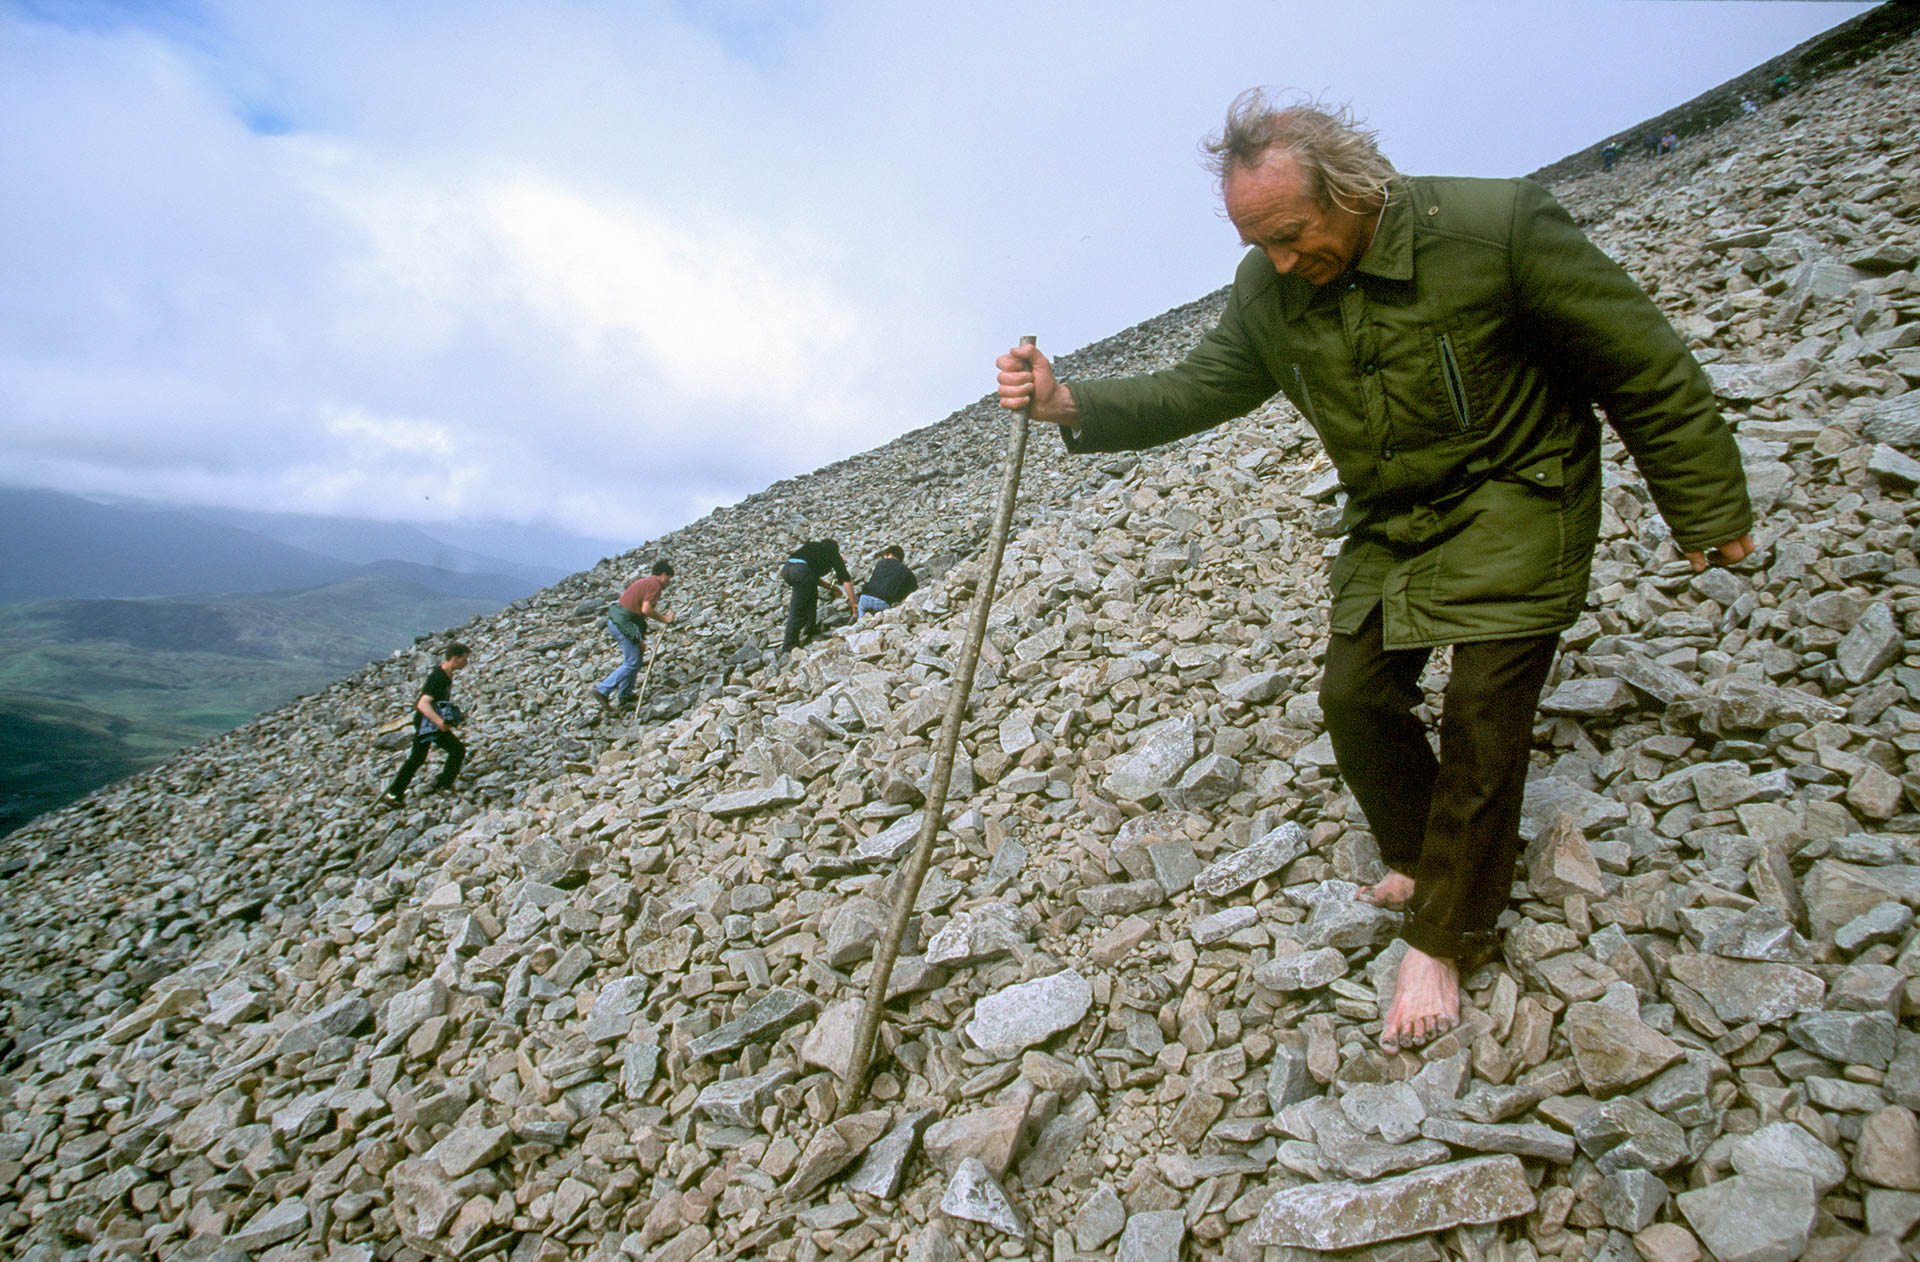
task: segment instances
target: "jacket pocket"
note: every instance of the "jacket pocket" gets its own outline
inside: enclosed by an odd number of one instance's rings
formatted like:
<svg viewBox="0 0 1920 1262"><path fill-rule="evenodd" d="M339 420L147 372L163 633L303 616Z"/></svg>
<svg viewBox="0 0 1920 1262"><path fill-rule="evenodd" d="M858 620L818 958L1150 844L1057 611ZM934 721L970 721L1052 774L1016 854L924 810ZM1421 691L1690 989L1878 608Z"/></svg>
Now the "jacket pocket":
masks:
<svg viewBox="0 0 1920 1262"><path fill-rule="evenodd" d="M1437 338L1440 355L1443 382L1459 431L1466 432L1472 430L1472 420L1465 378L1450 334L1440 333Z"/></svg>
<svg viewBox="0 0 1920 1262"><path fill-rule="evenodd" d="M1312 396L1303 368L1300 364L1296 363L1291 366L1294 379L1299 393L1300 405L1309 423L1316 432L1321 432L1321 428Z"/></svg>

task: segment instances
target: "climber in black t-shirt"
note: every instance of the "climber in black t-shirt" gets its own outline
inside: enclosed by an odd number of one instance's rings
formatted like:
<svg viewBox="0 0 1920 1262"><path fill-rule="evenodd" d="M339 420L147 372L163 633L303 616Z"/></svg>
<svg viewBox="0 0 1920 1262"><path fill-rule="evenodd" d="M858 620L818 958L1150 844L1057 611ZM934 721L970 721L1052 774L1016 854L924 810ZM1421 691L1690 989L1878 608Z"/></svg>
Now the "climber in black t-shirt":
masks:
<svg viewBox="0 0 1920 1262"><path fill-rule="evenodd" d="M430 794L450 788L464 760L464 746L452 732L452 726L462 718L451 702L452 675L469 664L470 650L463 644L456 642L446 646L441 661L429 671L415 705L413 720L414 733L408 756L379 800L387 807L401 807L409 781L426 759L429 748L436 745L446 753L445 766L427 790Z"/></svg>

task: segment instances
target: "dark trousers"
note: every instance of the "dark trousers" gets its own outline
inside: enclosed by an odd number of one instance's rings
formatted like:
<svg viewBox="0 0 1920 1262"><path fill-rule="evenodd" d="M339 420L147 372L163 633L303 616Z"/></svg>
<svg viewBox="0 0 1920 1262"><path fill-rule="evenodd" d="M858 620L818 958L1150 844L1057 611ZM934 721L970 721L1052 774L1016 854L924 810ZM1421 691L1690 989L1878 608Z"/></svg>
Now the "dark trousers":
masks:
<svg viewBox="0 0 1920 1262"><path fill-rule="evenodd" d="M785 624L782 651L790 651L816 632L818 589L812 568L799 560L790 560L781 567L780 576L793 591Z"/></svg>
<svg viewBox="0 0 1920 1262"><path fill-rule="evenodd" d="M1410 945L1437 958L1456 959L1491 944L1497 919L1507 904L1520 847L1518 831L1537 700L1557 648L1558 634L1455 645L1440 725L1440 755L1435 758L1422 723L1411 714L1423 695L1418 683L1431 649L1385 650L1381 610L1376 607L1356 634L1330 636L1320 699L1340 770L1367 817L1387 865L1416 881L1404 935Z"/></svg>
<svg viewBox="0 0 1920 1262"><path fill-rule="evenodd" d="M437 790L450 787L458 773L464 760L464 745L450 732L436 729L424 736L417 736L413 739L409 753L386 791L396 797L403 797L414 774L424 764L430 746L438 745L446 754L445 766L430 786Z"/></svg>

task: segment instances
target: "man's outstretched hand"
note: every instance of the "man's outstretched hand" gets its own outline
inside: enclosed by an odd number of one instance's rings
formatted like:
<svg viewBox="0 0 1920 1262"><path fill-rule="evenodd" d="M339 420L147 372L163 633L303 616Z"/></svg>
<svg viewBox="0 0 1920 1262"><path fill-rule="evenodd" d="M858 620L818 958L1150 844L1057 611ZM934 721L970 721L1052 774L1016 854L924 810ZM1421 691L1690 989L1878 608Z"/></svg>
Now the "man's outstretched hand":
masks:
<svg viewBox="0 0 1920 1262"><path fill-rule="evenodd" d="M1055 379L1049 359L1033 345L1014 346L996 360L998 391L1001 407L1011 410L1027 409L1030 419L1060 425L1078 431L1080 424L1077 405L1069 389Z"/></svg>

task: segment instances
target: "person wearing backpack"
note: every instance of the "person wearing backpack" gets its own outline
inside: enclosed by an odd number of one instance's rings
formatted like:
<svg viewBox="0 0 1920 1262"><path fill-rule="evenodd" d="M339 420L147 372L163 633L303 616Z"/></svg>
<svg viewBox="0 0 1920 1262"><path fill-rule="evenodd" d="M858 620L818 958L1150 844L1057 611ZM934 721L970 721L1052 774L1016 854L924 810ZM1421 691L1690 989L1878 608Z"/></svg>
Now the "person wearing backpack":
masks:
<svg viewBox="0 0 1920 1262"><path fill-rule="evenodd" d="M650 619L669 626L674 616L656 608L674 571L669 562L659 559L652 565L650 575L632 581L607 611L607 625L622 653L622 663L591 689L602 707L610 709L616 704L632 704L635 699L635 680L644 656L646 621Z"/></svg>
<svg viewBox="0 0 1920 1262"><path fill-rule="evenodd" d="M470 649L462 643L454 642L445 646L441 661L429 671L415 704L414 733L408 756L381 797L381 805L398 808L403 805L406 789L416 771L423 765L430 747L438 745L446 755L444 768L427 789L430 794L451 788L464 760L465 748L451 730L463 717L451 701L452 676L467 665L470 659Z"/></svg>

